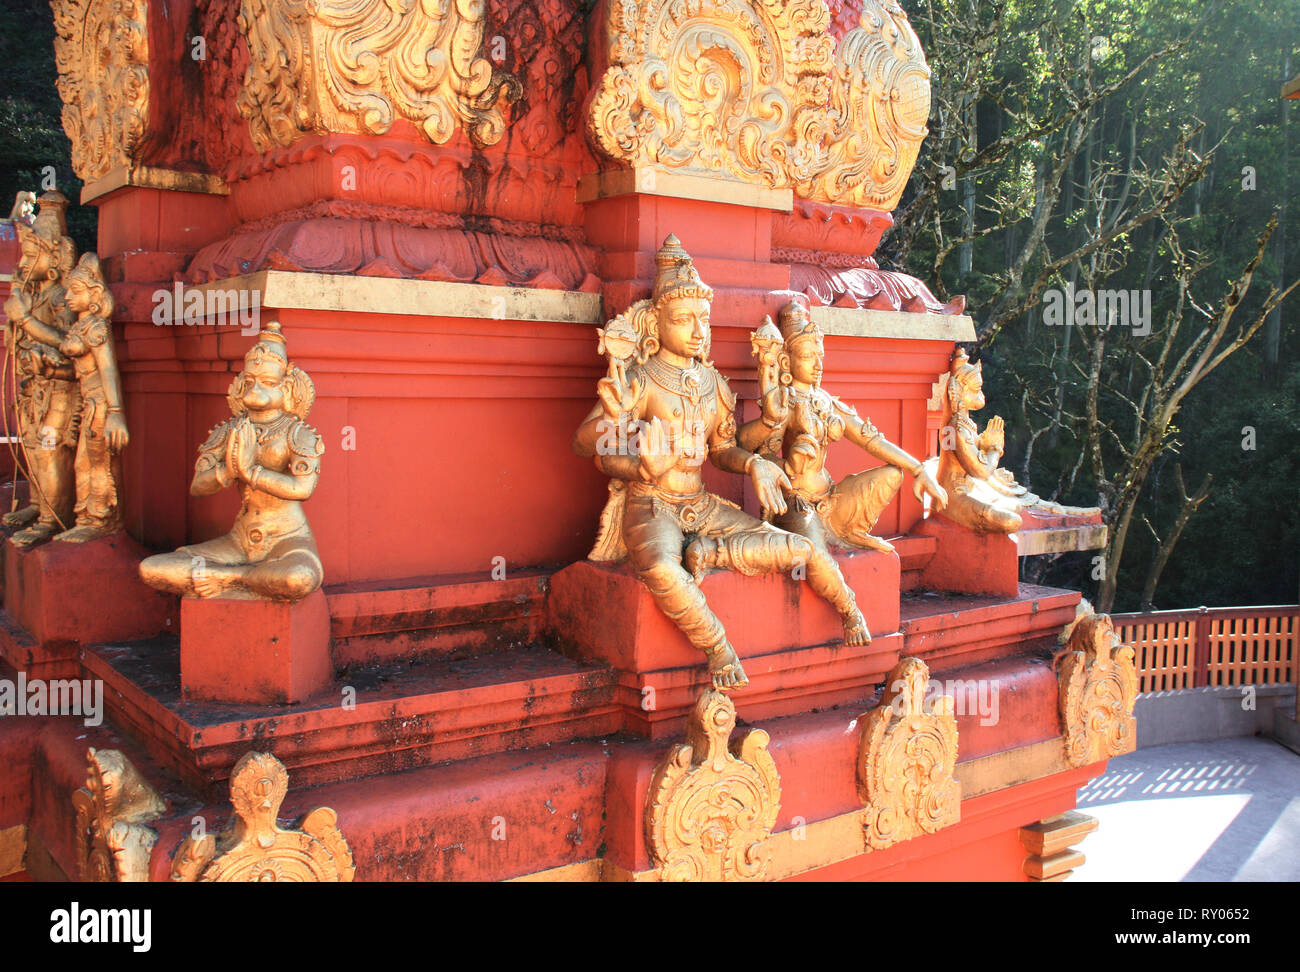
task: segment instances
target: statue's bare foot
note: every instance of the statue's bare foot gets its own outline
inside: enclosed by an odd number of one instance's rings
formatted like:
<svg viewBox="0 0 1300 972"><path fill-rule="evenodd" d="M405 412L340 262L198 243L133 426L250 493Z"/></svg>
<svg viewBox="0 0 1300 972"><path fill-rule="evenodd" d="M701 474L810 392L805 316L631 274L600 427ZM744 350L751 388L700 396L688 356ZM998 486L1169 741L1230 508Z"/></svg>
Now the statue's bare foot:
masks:
<svg viewBox="0 0 1300 972"><path fill-rule="evenodd" d="M38 507L33 504L5 514L0 520L5 528L20 528L25 527L32 523L38 518L39 512Z"/></svg>
<svg viewBox="0 0 1300 972"><path fill-rule="evenodd" d="M218 596L230 589L236 577L232 574L223 572L220 567L209 565L201 568L195 568L191 575L192 584L196 595L200 597L209 598Z"/></svg>
<svg viewBox="0 0 1300 972"><path fill-rule="evenodd" d="M688 545L684 554L684 564L686 568L692 575L696 583L700 583L715 560L717 547L716 542L711 539L703 537L697 537Z"/></svg>
<svg viewBox="0 0 1300 972"><path fill-rule="evenodd" d="M862 546L870 549L874 549L886 553L892 553L895 549L893 545L887 541L868 533L861 536Z"/></svg>
<svg viewBox="0 0 1300 972"><path fill-rule="evenodd" d="M720 691L727 691L745 686L749 680L733 647L729 643L725 643L721 649L708 655L708 665L714 688Z"/></svg>
<svg viewBox="0 0 1300 972"><path fill-rule="evenodd" d="M62 542L75 543L84 543L110 535L111 531L107 531L95 525L86 525L76 526L55 536L54 540Z"/></svg>
<svg viewBox="0 0 1300 972"><path fill-rule="evenodd" d="M872 639L861 611L855 607L849 612L842 616L844 627L844 645L849 646L866 646L870 644Z"/></svg>
<svg viewBox="0 0 1300 972"><path fill-rule="evenodd" d="M17 546L26 548L31 547L50 540L56 534L56 526L49 524L38 522L14 534L11 539Z"/></svg>

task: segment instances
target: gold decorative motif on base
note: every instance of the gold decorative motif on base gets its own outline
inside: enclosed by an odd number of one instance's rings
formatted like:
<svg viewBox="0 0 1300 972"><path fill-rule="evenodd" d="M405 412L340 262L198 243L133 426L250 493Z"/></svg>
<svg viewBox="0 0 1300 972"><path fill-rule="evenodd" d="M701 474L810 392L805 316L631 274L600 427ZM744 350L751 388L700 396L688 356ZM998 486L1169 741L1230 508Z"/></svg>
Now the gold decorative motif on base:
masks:
<svg viewBox="0 0 1300 972"><path fill-rule="evenodd" d="M116 167L131 164L146 131L150 95L147 3L143 0L53 0L52 5L56 35L54 45L58 90L63 103L62 123L70 142L73 171L84 181L92 181Z"/></svg>
<svg viewBox="0 0 1300 972"><path fill-rule="evenodd" d="M250 49L250 61L237 102L238 111L249 120L253 145L260 151L290 145L309 132L384 135L399 116L410 121L433 143L444 144L463 126L476 146L492 145L502 137L506 124L503 107L520 96L520 85L513 76L498 70L482 55L486 5L480 0L439 3L374 0L243 0L239 19Z"/></svg>
<svg viewBox="0 0 1300 972"><path fill-rule="evenodd" d="M79 879L84 882L144 882L148 880L149 860L158 835L145 824L158 818L165 809L165 802L121 751L89 748L86 786L76 791L72 798L76 814L77 859Z"/></svg>
<svg viewBox="0 0 1300 972"><path fill-rule="evenodd" d="M953 698L946 695L927 703L925 699L930 680L927 666L917 658L904 658L890 674L879 705L864 717L859 743L858 768L859 792L867 805L863 820L867 849L880 850L912 838L936 832L960 821L961 785L954 775L959 745Z"/></svg>
<svg viewBox="0 0 1300 972"><path fill-rule="evenodd" d="M808 199L892 211L901 197L926 134L930 100L930 73L914 31L896 0L864 0L860 23L838 43L829 31L830 12L825 0L704 0L686 4L675 0L606 0L605 67L595 82L587 122L592 143L610 158L631 165L718 178L771 189L794 189ZM651 168L637 179L654 177Z"/></svg>
<svg viewBox="0 0 1300 972"><path fill-rule="evenodd" d="M702 693L687 721L687 741L674 746L657 768L650 787L646 817L647 836L652 859L663 881L743 881L764 879L769 857L766 842L779 813L780 783L774 761L767 749L768 733L754 728L731 740L736 720L735 708L726 695L712 690Z"/></svg>
<svg viewBox="0 0 1300 972"><path fill-rule="evenodd" d="M1065 739L1067 759L1071 766L1080 767L1134 751L1137 737L1134 707L1139 688L1133 646L1120 645L1110 616L1089 611L1074 622L1064 651L1057 657L1060 713Z"/></svg>
<svg viewBox="0 0 1300 972"><path fill-rule="evenodd" d="M248 752L235 766L231 780L231 801L236 814L220 837L187 838L174 857L171 879L178 882L352 882L355 872L350 849L337 826L337 814L330 808L317 808L300 819L292 831L281 828L276 817L287 792L288 774L282 763L268 753Z"/></svg>

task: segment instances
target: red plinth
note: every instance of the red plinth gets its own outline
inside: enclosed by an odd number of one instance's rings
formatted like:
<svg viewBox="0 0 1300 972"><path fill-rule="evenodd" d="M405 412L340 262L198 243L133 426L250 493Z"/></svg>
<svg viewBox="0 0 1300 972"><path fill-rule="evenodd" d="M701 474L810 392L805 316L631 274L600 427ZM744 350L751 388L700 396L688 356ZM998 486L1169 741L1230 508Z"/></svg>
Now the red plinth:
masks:
<svg viewBox="0 0 1300 972"><path fill-rule="evenodd" d="M326 598L320 590L297 602L183 597L181 613L181 686L184 699L271 705L299 701L329 685L333 672L330 648L330 621Z"/></svg>
<svg viewBox="0 0 1300 972"><path fill-rule="evenodd" d="M557 573L551 580L550 623L556 639L575 648L582 657L602 661L626 672L645 672L701 665L701 655L657 606L631 567L579 562ZM728 571L714 571L704 578L701 588L743 660L787 649L824 644L843 640L843 626L839 615L805 583L781 574L747 577ZM899 561L897 555L866 552L840 558L840 566L873 635L897 632L899 624Z"/></svg>
<svg viewBox="0 0 1300 972"><path fill-rule="evenodd" d="M937 551L921 573L920 586L930 591L996 596L1016 596L1018 589L1019 561L1017 545L1010 536L1001 534L979 534L958 525L939 515L932 515L912 528L912 535L932 537L938 540Z"/></svg>
<svg viewBox="0 0 1300 972"><path fill-rule="evenodd" d="M42 645L81 645L148 638L174 626L175 601L148 587L139 579L139 562L149 553L124 532L89 543L51 542L26 551L7 541L4 547L4 605L7 613Z"/></svg>

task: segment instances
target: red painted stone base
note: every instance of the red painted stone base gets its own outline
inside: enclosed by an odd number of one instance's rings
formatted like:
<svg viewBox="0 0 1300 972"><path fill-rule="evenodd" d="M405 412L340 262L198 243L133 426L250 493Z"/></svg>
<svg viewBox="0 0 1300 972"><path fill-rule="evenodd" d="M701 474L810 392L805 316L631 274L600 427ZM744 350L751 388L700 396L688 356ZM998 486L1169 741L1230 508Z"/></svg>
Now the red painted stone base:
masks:
<svg viewBox="0 0 1300 972"><path fill-rule="evenodd" d="M184 597L181 609L181 686L184 699L274 705L299 701L329 685L333 675L330 647L330 619L325 594L319 590L297 602Z"/></svg>
<svg viewBox="0 0 1300 972"><path fill-rule="evenodd" d="M110 537L86 543L51 542L26 551L7 541L4 545L4 607L11 618L28 631L37 643L49 648L150 638L174 625L176 602L143 584L137 570L147 551L123 531Z"/></svg>
<svg viewBox="0 0 1300 972"><path fill-rule="evenodd" d="M1019 559L1017 544L1010 536L1001 534L979 534L958 525L939 515L932 515L917 524L910 533L915 536L934 537L938 542L937 550L920 574L920 587L932 591L1005 597L1016 595L1018 587Z"/></svg>

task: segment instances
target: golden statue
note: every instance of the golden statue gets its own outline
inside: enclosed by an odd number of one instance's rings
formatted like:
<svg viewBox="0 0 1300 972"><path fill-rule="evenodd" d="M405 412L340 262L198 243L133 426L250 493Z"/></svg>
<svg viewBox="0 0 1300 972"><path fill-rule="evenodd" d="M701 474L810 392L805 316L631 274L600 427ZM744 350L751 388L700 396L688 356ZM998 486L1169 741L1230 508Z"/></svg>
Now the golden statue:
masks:
<svg viewBox="0 0 1300 972"><path fill-rule="evenodd" d="M48 540L72 525L75 490L75 452L78 447L78 417L81 410L81 392L74 365L59 348L78 315L66 304L65 284L76 263L76 249L66 230L67 198L54 189L41 194L38 212L31 225L15 219L21 252L13 291L3 307L10 324L6 334L11 363L5 379L15 385L18 433L25 470L32 491L31 505L4 515L4 526L21 529L11 537L14 543L25 548Z"/></svg>
<svg viewBox="0 0 1300 972"><path fill-rule="evenodd" d="M728 568L747 575L791 570L805 564L810 585L836 608L843 619L846 645L862 645L870 641L864 620L834 560L804 538L773 527L704 489L701 467L706 457L720 470L749 476L765 512L784 514L790 481L777 465L736 445L736 397L709 360L711 289L702 282L676 236L669 236L657 254L653 298L637 302L600 332L600 350L608 356L609 372L598 384L599 401L577 431L572 444L577 455L594 458L598 468L613 479L592 561L630 560L660 608L707 657L714 687L725 690L748 684L742 664L698 585L708 568Z"/></svg>
<svg viewBox="0 0 1300 972"><path fill-rule="evenodd" d="M234 417L214 427L200 449L190 494L208 496L237 483L243 504L230 534L148 558L141 563L141 576L150 586L173 593L206 597L265 598L296 601L319 589L324 575L316 545L302 506L316 488L324 446L322 436L305 421L316 397L311 377L290 362L279 324L271 321L245 357L244 368L231 384L227 399Z"/></svg>
<svg viewBox="0 0 1300 972"><path fill-rule="evenodd" d="M868 419L862 419L852 407L821 388L825 357L824 336L802 301L791 301L779 312L780 332L768 317L751 339L754 355L759 360L760 416L740 429L739 444L782 465L794 488L788 510L773 520L779 527L804 536L829 557L830 544L892 552L894 546L870 532L903 483L903 469L915 476L915 491L930 493L937 507L942 509L948 497L919 460L885 438ZM887 465L847 476L836 484L826 467L829 446L844 438Z"/></svg>
<svg viewBox="0 0 1300 972"><path fill-rule="evenodd" d="M1022 519L1018 512L1021 507L1038 503L1038 498L1016 483L1009 471L998 468L1005 449L1005 429L1003 419L995 415L981 435L969 412L984 408L985 398L982 389L982 365L971 364L964 349L959 349L953 359L946 387L937 474L938 483L950 494L947 506L941 508L944 517L980 533L1013 533L1022 526Z"/></svg>
<svg viewBox="0 0 1300 972"><path fill-rule="evenodd" d="M235 764L230 781L230 797L235 814L220 836L187 837L174 855L171 877L172 882L324 883L352 882L356 872L350 848L337 825L339 820L333 808L319 807L300 818L291 830L279 825L278 814L288 790L288 770L271 753L248 752Z"/></svg>

